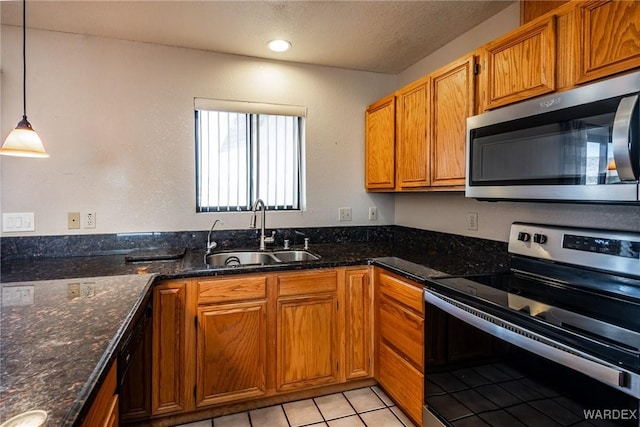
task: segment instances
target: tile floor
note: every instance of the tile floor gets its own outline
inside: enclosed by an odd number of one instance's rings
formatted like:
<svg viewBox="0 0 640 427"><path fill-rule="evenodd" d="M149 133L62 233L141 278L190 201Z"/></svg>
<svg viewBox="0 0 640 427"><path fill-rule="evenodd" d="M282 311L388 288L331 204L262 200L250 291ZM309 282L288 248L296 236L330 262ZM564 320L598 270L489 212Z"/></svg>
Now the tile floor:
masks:
<svg viewBox="0 0 640 427"><path fill-rule="evenodd" d="M323 426L334 427L416 427L413 423L402 413L382 390L375 386L298 401L268 407L178 426L176 427L294 427L307 426L319 427Z"/></svg>

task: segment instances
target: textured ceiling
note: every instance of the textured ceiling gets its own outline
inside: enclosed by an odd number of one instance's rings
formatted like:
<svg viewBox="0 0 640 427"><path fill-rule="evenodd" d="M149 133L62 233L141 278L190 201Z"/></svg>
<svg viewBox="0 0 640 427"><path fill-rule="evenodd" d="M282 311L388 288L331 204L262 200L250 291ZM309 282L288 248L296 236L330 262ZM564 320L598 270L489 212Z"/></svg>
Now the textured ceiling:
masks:
<svg viewBox="0 0 640 427"><path fill-rule="evenodd" d="M513 3L513 1L480 0L474 1L263 1L103 1L81 0L76 1L28 0L27 5L27 27L197 49L208 51L392 74L397 74L491 16ZM2 24L21 25L22 1L0 1ZM284 53L272 53L266 47L266 42L275 38L283 38L292 42L293 48Z"/></svg>

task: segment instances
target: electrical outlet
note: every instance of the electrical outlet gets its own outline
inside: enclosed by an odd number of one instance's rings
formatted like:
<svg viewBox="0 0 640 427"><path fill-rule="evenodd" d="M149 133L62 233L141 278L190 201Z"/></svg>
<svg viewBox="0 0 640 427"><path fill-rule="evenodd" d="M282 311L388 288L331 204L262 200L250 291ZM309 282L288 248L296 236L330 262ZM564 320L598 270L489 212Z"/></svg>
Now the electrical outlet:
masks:
<svg viewBox="0 0 640 427"><path fill-rule="evenodd" d="M344 208L339 208L339 220L342 221L351 221L352 219L352 209L349 207L342 207Z"/></svg>
<svg viewBox="0 0 640 427"><path fill-rule="evenodd" d="M368 219L371 220L377 220L377 207L369 207Z"/></svg>
<svg viewBox="0 0 640 427"><path fill-rule="evenodd" d="M80 212L68 212L68 229L79 229L80 227Z"/></svg>
<svg viewBox="0 0 640 427"><path fill-rule="evenodd" d="M94 212L85 212L83 215L83 228L88 229L92 228L96 228L96 213Z"/></svg>
<svg viewBox="0 0 640 427"><path fill-rule="evenodd" d="M467 215L467 229L477 231L478 229L478 213L476 212L468 212Z"/></svg>

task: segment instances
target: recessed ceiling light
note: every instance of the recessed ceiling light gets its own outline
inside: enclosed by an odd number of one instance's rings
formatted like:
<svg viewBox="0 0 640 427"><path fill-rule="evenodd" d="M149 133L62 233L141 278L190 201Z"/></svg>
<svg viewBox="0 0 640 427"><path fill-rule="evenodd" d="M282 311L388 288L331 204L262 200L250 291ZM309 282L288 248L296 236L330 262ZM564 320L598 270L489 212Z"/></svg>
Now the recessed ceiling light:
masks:
<svg viewBox="0 0 640 427"><path fill-rule="evenodd" d="M272 40L267 43L269 49L275 52L282 52L286 51L291 47L291 43L289 41L285 40L278 39L276 40Z"/></svg>

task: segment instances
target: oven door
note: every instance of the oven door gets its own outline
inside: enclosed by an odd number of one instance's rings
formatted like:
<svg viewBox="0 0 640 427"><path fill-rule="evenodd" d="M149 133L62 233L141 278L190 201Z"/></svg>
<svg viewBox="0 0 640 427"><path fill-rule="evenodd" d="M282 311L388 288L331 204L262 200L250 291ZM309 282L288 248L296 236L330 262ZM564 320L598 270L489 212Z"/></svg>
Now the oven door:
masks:
<svg viewBox="0 0 640 427"><path fill-rule="evenodd" d="M637 202L640 155L639 96L640 72L620 78L526 102L469 118L467 122L468 129L467 196L483 199L558 200L590 202Z"/></svg>
<svg viewBox="0 0 640 427"><path fill-rule="evenodd" d="M494 315L444 295L433 289L425 288L424 295L426 307L425 334L425 400L423 426L535 426L590 425L604 425L639 426L640 388L639 375L598 359L499 318Z"/></svg>

